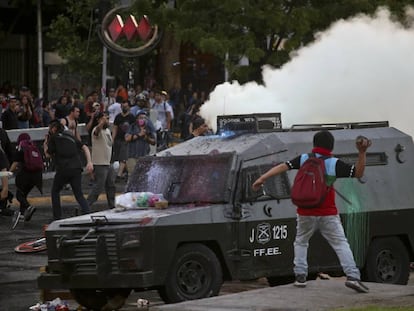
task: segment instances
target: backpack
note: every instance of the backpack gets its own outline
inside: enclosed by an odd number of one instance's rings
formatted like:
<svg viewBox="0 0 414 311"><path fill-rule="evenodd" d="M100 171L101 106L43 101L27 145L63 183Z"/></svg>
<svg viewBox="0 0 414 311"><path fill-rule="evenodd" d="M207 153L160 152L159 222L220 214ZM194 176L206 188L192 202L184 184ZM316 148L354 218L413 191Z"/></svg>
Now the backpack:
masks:
<svg viewBox="0 0 414 311"><path fill-rule="evenodd" d="M40 151L36 145L30 140L24 140L20 142L20 147L23 151L24 155L24 166L26 170L31 172L42 171L44 167L43 159Z"/></svg>
<svg viewBox="0 0 414 311"><path fill-rule="evenodd" d="M59 147L57 151L57 156L61 157L62 158L69 158L78 157L79 155L79 151L75 138L72 133L68 130L66 130L61 133L59 133L56 137L56 144L60 146Z"/></svg>
<svg viewBox="0 0 414 311"><path fill-rule="evenodd" d="M297 206L301 208L312 208L319 207L320 205L325 199L331 187L327 185L326 180L325 157L317 157L313 154L310 154L309 157L302 165L299 169L295 178L291 191L291 201Z"/></svg>

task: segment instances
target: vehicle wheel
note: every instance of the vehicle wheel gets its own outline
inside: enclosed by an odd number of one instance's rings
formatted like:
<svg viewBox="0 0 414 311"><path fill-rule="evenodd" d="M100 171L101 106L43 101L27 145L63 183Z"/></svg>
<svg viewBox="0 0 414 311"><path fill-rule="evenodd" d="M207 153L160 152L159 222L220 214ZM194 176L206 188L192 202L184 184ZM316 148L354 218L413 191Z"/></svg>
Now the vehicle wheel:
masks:
<svg viewBox="0 0 414 311"><path fill-rule="evenodd" d="M130 289L70 289L70 291L76 301L82 306L90 310L99 311L105 306L108 305L110 310L117 310L121 308L124 304L126 299L129 295L131 291Z"/></svg>
<svg viewBox="0 0 414 311"><path fill-rule="evenodd" d="M399 238L391 237L389 238L380 238L373 241L372 242L369 249L365 266L363 273L363 279L367 281L375 282L379 283L400 284L404 285L407 284L409 277L409 256L406 248Z"/></svg>
<svg viewBox="0 0 414 311"><path fill-rule="evenodd" d="M172 303L209 297L218 295L223 281L222 269L219 261L213 251L203 244L186 244L177 250L163 288L159 289L160 297L167 303Z"/></svg>
<svg viewBox="0 0 414 311"><path fill-rule="evenodd" d="M291 275L292 276L287 276L271 277L267 277L267 280L270 287L276 286L289 284L294 282L295 280L295 276Z"/></svg>

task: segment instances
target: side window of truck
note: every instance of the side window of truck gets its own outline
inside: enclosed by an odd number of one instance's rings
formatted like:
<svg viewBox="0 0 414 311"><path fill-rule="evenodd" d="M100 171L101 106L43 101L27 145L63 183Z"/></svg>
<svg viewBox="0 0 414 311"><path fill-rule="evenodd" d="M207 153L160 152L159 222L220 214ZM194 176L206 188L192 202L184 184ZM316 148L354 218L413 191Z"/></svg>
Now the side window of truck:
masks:
<svg viewBox="0 0 414 311"><path fill-rule="evenodd" d="M366 166L370 166L387 165L388 163L388 158L385 152L371 152L366 154ZM335 154L335 156L345 162L352 163L356 163L358 158L358 154L356 153L351 153L349 154Z"/></svg>
<svg viewBox="0 0 414 311"><path fill-rule="evenodd" d="M264 165L249 167L242 171L243 190L242 199L244 201L262 200L283 199L290 198L290 183L287 174L285 173L279 175L271 178L267 180L263 187L263 189L256 192L252 190L252 185L255 180L265 172L275 165L270 164Z"/></svg>
<svg viewBox="0 0 414 311"><path fill-rule="evenodd" d="M290 198L290 189L291 187L287 173L280 174L267 180L262 189L256 192L252 190L251 186L256 179L269 169L275 165L273 164L263 164L265 165L254 166L245 168L242 172L242 201L246 202L259 200L285 199ZM367 159L366 166L388 165L388 160L387 155L383 152L379 152L375 153L367 153ZM335 156L348 163L356 163L359 154L353 153L347 154L337 154Z"/></svg>

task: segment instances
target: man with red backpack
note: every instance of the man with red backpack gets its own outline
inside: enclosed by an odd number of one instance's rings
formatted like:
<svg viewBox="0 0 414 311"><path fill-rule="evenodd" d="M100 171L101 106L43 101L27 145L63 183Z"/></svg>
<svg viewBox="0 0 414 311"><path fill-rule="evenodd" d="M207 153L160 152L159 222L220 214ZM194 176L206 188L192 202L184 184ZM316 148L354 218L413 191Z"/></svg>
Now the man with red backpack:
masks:
<svg viewBox="0 0 414 311"><path fill-rule="evenodd" d="M16 211L12 221L12 228L15 228L21 218L25 221L30 221L34 212L37 209L28 202L27 197L31 190L36 186L42 194L42 185L43 159L40 151L31 139L30 135L26 133L21 133L17 139L17 144L13 162L10 168L10 171L15 172L16 176L15 180L16 190L16 199L20 202L20 207L19 211Z"/></svg>
<svg viewBox="0 0 414 311"><path fill-rule="evenodd" d="M258 191L267 179L292 169L301 169L309 158L315 157L323 158L326 177L326 183L327 193L320 203L314 206L297 206L297 231L294 246L294 271L296 278L294 285L298 287L305 287L308 272L307 253L309 241L315 231L319 230L322 235L328 242L337 254L341 265L347 277L345 284L346 286L359 292L365 293L370 290L360 281L360 272L356 264L342 225L335 202L335 191L333 184L336 178L347 177L351 177L359 178L363 176L366 162L366 150L371 144L370 140L364 137L358 137L356 143L356 147L358 151L358 159L356 164L349 164L344 162L337 158L332 156L332 151L334 147L334 136L327 130L318 131L314 136L312 154L303 154L291 160L280 164L272 168L262 175L253 183L252 187L254 191Z"/></svg>

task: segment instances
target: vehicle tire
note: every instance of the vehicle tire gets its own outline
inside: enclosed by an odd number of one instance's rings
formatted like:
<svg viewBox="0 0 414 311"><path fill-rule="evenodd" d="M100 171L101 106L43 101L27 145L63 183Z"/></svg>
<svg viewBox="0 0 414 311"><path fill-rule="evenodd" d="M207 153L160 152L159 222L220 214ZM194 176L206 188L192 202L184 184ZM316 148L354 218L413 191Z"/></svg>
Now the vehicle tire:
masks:
<svg viewBox="0 0 414 311"><path fill-rule="evenodd" d="M406 285L408 281L410 272L409 269L409 255L407 250L401 240L395 237L389 237L387 238L379 238L372 241L368 252L365 267L362 276L365 281L381 283L398 284Z"/></svg>
<svg viewBox="0 0 414 311"><path fill-rule="evenodd" d="M213 251L203 244L193 244L184 245L178 248L175 255L163 287L159 289L160 297L167 303L172 303L209 297L218 295L223 282L223 275L221 265L217 257Z"/></svg>
<svg viewBox="0 0 414 311"><path fill-rule="evenodd" d="M131 291L130 289L70 289L71 294L78 303L89 310L100 311L105 305L110 304L110 310L117 310L121 308L124 304L126 299L129 295Z"/></svg>
<svg viewBox="0 0 414 311"><path fill-rule="evenodd" d="M289 284L294 282L295 280L295 276L291 275L289 276L285 276L271 277L267 277L267 281L270 287Z"/></svg>

